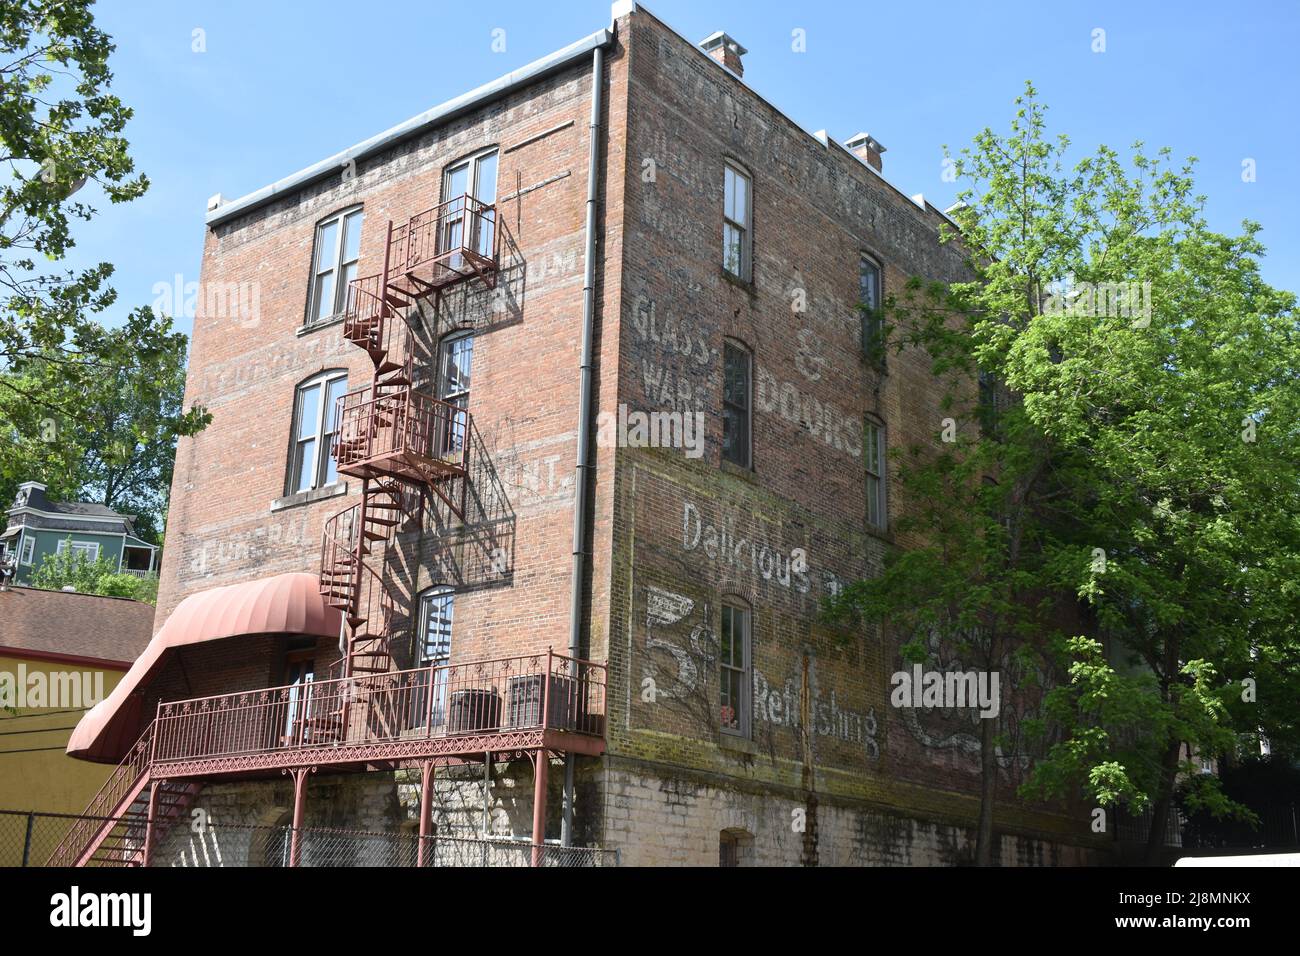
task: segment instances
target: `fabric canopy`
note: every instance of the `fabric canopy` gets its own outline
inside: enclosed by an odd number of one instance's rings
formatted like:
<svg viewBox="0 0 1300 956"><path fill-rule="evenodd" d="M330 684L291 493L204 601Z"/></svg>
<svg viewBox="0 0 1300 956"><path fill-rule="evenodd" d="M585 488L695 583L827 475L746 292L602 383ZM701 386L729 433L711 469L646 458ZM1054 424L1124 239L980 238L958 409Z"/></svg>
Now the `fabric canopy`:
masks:
<svg viewBox="0 0 1300 956"><path fill-rule="evenodd" d="M283 634L338 636L342 621L341 612L325 603L316 576L305 573L288 573L260 580L210 589L188 596L176 608L111 694L83 716L68 741L68 755L97 762L118 762L136 740L142 729L143 690L173 649L242 635Z"/></svg>

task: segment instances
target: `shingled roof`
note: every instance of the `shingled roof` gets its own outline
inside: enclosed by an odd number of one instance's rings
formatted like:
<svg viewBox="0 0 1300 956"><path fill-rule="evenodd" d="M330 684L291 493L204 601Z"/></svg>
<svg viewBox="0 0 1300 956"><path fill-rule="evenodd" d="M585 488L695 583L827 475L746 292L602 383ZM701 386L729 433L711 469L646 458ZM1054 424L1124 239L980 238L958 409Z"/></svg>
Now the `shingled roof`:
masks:
<svg viewBox="0 0 1300 956"><path fill-rule="evenodd" d="M135 515L121 514L102 504L53 501L47 497L45 486L37 482L26 482L20 486L17 497L8 510L8 527L12 529L20 525L42 529L135 534L133 524Z"/></svg>
<svg viewBox="0 0 1300 956"><path fill-rule="evenodd" d="M0 654L28 651L38 654L55 654L129 664L145 649L151 637L155 607L129 599L16 586L0 591Z"/></svg>

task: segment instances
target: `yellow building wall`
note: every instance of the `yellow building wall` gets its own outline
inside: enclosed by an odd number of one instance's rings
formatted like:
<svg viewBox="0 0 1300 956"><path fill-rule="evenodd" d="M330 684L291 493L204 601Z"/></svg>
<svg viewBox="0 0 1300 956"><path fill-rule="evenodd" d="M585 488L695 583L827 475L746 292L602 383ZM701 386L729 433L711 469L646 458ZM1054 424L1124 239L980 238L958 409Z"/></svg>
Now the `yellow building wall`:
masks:
<svg viewBox="0 0 1300 956"><path fill-rule="evenodd" d="M12 710L0 708L0 810L31 811L76 814L83 812L115 767L67 757L65 748L73 728L89 706L83 701L80 709L61 706ZM122 678L126 671L81 664L0 655L0 674L18 675L23 664L27 673L57 674L76 673L102 674L103 692L106 696ZM26 838L26 818L0 813L0 866L20 865ZM44 862L57 839L57 830L66 828L62 821L38 819L33 828L31 862Z"/></svg>

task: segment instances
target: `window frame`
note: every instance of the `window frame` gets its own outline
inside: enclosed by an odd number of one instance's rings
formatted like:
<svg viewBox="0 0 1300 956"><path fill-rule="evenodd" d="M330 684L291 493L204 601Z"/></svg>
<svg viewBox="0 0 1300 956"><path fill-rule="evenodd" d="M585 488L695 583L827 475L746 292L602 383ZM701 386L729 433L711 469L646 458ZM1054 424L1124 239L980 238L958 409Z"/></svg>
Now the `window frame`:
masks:
<svg viewBox="0 0 1300 956"><path fill-rule="evenodd" d="M19 565L30 567L34 563L36 538L33 536L29 536L23 535L19 548Z"/></svg>
<svg viewBox="0 0 1300 956"><path fill-rule="evenodd" d="M864 358L881 368L885 365L883 316L869 313L879 313L883 306L884 290L883 291L884 271L881 259L866 251L859 251L858 300L861 314L860 345ZM867 303L863 294L864 285L863 278L866 271L868 267L875 275L875 301L869 312L860 308Z"/></svg>
<svg viewBox="0 0 1300 956"><path fill-rule="evenodd" d="M888 511L888 474L887 459L888 437L885 423L869 415L864 421L863 449L865 477L864 481L866 497L865 521L868 528L881 532L887 531L889 526ZM872 520L873 498L879 521ZM876 461L872 461L873 449Z"/></svg>
<svg viewBox="0 0 1300 956"><path fill-rule="evenodd" d="M723 438L721 450L721 459L728 464L750 470L754 468L753 439L754 377L754 351L737 339L724 339L722 362L723 379L722 384L722 402ZM745 406L741 407L727 398L728 366L729 356L737 353L745 358ZM744 462L739 461L727 456L727 433L728 411L743 413L744 427Z"/></svg>
<svg viewBox="0 0 1300 956"><path fill-rule="evenodd" d="M753 282L753 176L745 167L730 159L724 159L723 186L723 227L722 231L723 247L722 266L724 273L742 282L749 283ZM741 177L746 183L745 200L743 212L745 219L743 223L727 215L728 195L728 172L734 177ZM739 272L732 270L729 263L728 226L740 233L739 252Z"/></svg>
<svg viewBox="0 0 1300 956"><path fill-rule="evenodd" d="M305 323L308 328L326 324L342 315L346 308L348 282L339 282L348 266L353 266L352 277L356 277L361 250L360 234L356 243L357 253L355 257L345 258L349 239L348 220L355 215L359 217L357 227L358 231L364 231L364 205L354 205L338 211L317 222L315 226L309 276L308 298ZM325 268L321 261L322 255L321 240L322 232L331 225L338 225L338 231L332 264ZM328 272L333 275L331 311L323 315L319 314L318 289L320 277Z"/></svg>
<svg viewBox="0 0 1300 956"><path fill-rule="evenodd" d="M747 740L752 738L753 630L753 615L749 603L733 596L725 596L721 602L718 626L718 690L719 722L721 733ZM735 648L735 614L744 624L741 642L741 662L739 666L725 661L723 655L723 627L729 611L732 615L732 647ZM738 674L739 710L734 729L723 721L723 707L727 705L728 683L724 682L724 675L730 673Z"/></svg>
<svg viewBox="0 0 1300 956"><path fill-rule="evenodd" d="M449 218L439 226L436 240L440 254L468 248L482 255L489 255L493 246L496 219L495 208L500 186L501 152L499 144L494 144L464 156L446 165L443 170L441 185L442 205L448 203L460 196L470 196L494 209L484 217L492 227L481 237L477 232L470 237L469 230L474 224L463 202L455 219ZM491 201L478 196L479 189L480 163L489 156L496 156L496 167ZM467 170L465 191L454 195L450 193L451 177L463 167ZM460 241L453 246L448 237L455 224L460 224ZM481 248L486 244L487 250Z"/></svg>
<svg viewBox="0 0 1300 956"><path fill-rule="evenodd" d="M325 482L327 466L332 454L329 450L337 430L337 422L333 421L333 409L327 407L331 383L342 380L343 394L347 394L347 369L330 369L318 373L298 383L294 390L288 471L286 479L286 495L303 494L339 484L340 479L336 472L334 481ZM318 385L320 390L317 400L316 429L312 435L305 438L300 435L304 392ZM311 485L305 488L298 487L298 477L301 472L302 446L309 441L314 443ZM322 447L327 450L325 456L321 454Z"/></svg>
<svg viewBox="0 0 1300 956"><path fill-rule="evenodd" d="M56 555L61 556L68 550L85 552L90 549L93 555L87 558L92 564L99 559L101 548L99 542L84 542L62 538L56 544Z"/></svg>
<svg viewBox="0 0 1300 956"><path fill-rule="evenodd" d="M418 647L413 648L419 668L430 671L428 678L420 678L419 689L412 697L413 707L412 718L417 726L425 726L426 721L433 727L442 726L446 720L448 709L448 670L451 660L454 631L456 589L444 583L426 588L418 594ZM441 656L431 656L426 653L429 648L429 627L432 609L440 598L446 600L440 605L445 609L445 654Z"/></svg>
<svg viewBox="0 0 1300 956"><path fill-rule="evenodd" d="M438 342L436 352L436 365L434 377L435 396L439 401L458 408L458 413L449 413L444 434L438 436L439 445L436 450L440 454L462 451L467 438L468 417L473 387L473 364L476 335L473 329L457 329L446 334ZM456 383L465 386L453 389L446 374L449 352L462 342L468 342L468 374L466 383Z"/></svg>

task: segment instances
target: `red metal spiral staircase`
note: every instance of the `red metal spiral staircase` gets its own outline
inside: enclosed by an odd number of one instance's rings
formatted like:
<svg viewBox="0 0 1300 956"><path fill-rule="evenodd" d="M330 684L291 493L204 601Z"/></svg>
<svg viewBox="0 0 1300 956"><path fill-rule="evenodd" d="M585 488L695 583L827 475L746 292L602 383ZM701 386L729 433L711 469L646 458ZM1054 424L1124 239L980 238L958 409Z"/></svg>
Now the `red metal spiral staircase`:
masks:
<svg viewBox="0 0 1300 956"><path fill-rule="evenodd" d="M466 195L452 198L396 227L388 222L383 271L350 282L343 326L344 338L366 351L374 367L372 383L343 396L337 405L333 448L338 472L362 479L361 501L330 518L324 527L320 579L321 592L331 604L344 612L349 633L340 666L343 677L387 672L392 665L393 600L382 579L379 550L387 545L404 522L417 515L426 498L439 501L463 522L470 472L472 421L468 411L416 388L414 330L408 319L424 299L439 301L445 289L472 278L491 288L496 282L499 240L495 208Z"/></svg>

